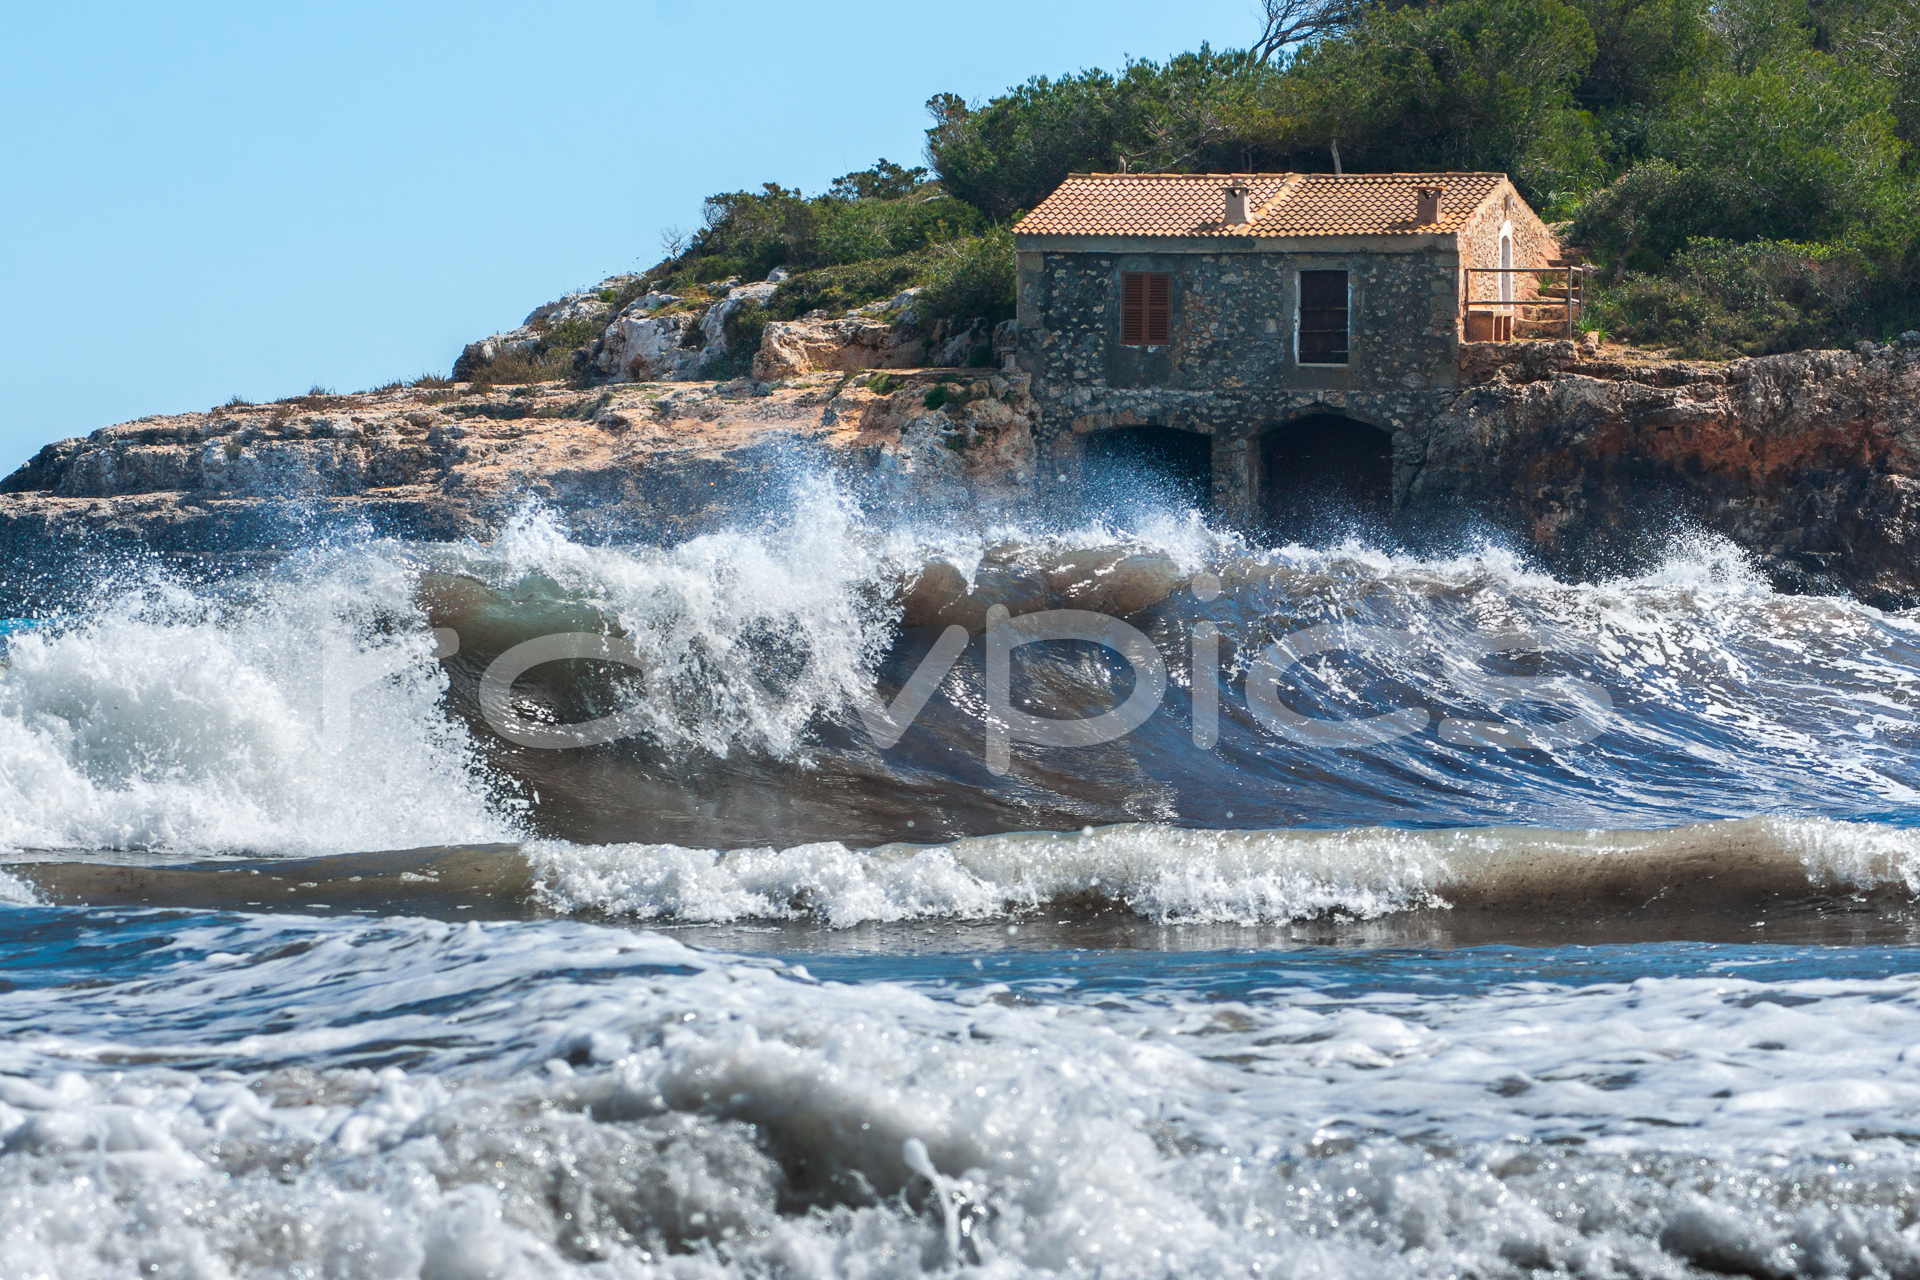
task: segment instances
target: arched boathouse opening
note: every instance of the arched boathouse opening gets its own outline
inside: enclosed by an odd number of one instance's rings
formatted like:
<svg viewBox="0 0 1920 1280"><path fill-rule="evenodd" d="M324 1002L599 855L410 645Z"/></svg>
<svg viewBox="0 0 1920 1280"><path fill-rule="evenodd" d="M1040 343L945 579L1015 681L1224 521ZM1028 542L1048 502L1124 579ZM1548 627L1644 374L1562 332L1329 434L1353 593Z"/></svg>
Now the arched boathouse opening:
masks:
<svg viewBox="0 0 1920 1280"><path fill-rule="evenodd" d="M1261 439L1262 514L1271 533L1292 538L1336 536L1349 530L1383 525L1391 514L1392 437L1388 432L1364 422L1335 414L1319 414L1289 421L1267 431Z"/></svg>
<svg viewBox="0 0 1920 1280"><path fill-rule="evenodd" d="M1084 473L1091 496L1125 504L1141 499L1187 506L1203 511L1210 509L1212 488L1212 436L1159 425L1099 430L1086 436Z"/></svg>

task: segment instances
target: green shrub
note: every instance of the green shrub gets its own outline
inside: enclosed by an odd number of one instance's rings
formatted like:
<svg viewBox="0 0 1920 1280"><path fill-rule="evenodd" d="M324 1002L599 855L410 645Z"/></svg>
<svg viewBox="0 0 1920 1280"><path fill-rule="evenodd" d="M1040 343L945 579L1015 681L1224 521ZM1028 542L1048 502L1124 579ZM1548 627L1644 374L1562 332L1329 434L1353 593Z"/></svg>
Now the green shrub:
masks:
<svg viewBox="0 0 1920 1280"><path fill-rule="evenodd" d="M1198 52L1179 55L1163 63L1129 60L1117 75L1093 68L1054 79L1039 75L974 109L955 94L939 94L926 103L935 123L928 131L928 150L946 190L1001 222L1033 207L1073 171L1236 169L1283 166L1276 150L1258 135L1266 121L1253 97L1276 73L1236 53L1203 47Z"/></svg>
<svg viewBox="0 0 1920 1280"><path fill-rule="evenodd" d="M923 251L798 273L781 283L768 302L769 319L794 319L818 308L838 314L874 302L891 298L910 287L926 283L937 256L934 250Z"/></svg>
<svg viewBox="0 0 1920 1280"><path fill-rule="evenodd" d="M600 335L605 323L600 319L582 318L557 325L539 334L533 348L525 352L504 352L491 361L470 361L466 353L457 361L453 372L455 380L466 381L479 385L521 385L573 379L576 369L576 352Z"/></svg>
<svg viewBox="0 0 1920 1280"><path fill-rule="evenodd" d="M1697 240L1675 256L1666 274L1628 273L1617 285L1601 290L1589 310L1589 322L1621 339L1642 345L1667 347L1692 358L1723 358L1843 344L1870 329L1878 303L1883 302L1886 282L1859 251L1827 245L1769 241L1738 244L1715 240Z"/></svg>
<svg viewBox="0 0 1920 1280"><path fill-rule="evenodd" d="M924 317L964 321L980 318L993 323L1013 318L1016 306L1016 259L1012 234L1007 229L996 229L984 235L942 248L936 253L920 303Z"/></svg>
<svg viewBox="0 0 1920 1280"><path fill-rule="evenodd" d="M766 325L773 317L765 305L754 301L746 301L736 308L721 327L727 348L725 352L708 360L701 368L701 377L713 380L727 380L750 375L754 355L758 351Z"/></svg>
<svg viewBox="0 0 1920 1280"><path fill-rule="evenodd" d="M904 168L888 161L883 157L869 169L844 175L834 180L827 195L844 200L896 200L920 193L930 184L929 170L922 166Z"/></svg>
<svg viewBox="0 0 1920 1280"><path fill-rule="evenodd" d="M1320 42L1303 49L1269 91L1277 129L1275 141L1320 168L1330 139L1338 139L1349 171L1498 170L1507 172L1535 205L1542 208L1605 181L1599 131L1574 94L1598 54L1591 24L1577 8L1560 0L1455 0L1451 3L1374 7L1341 39Z"/></svg>
<svg viewBox="0 0 1920 1280"><path fill-rule="evenodd" d="M834 192L814 198L768 183L760 191L723 193L709 198L704 208L705 226L672 269L699 282L736 276L759 281L780 265L797 272L903 255L948 240L979 233L988 224L976 208L945 197L938 185L919 180L924 170L905 170L882 161L875 169L837 179Z"/></svg>
<svg viewBox="0 0 1920 1280"><path fill-rule="evenodd" d="M742 268L738 259L730 256L718 255L696 259L691 268L692 282L704 284L735 277L742 275Z"/></svg>
<svg viewBox="0 0 1920 1280"><path fill-rule="evenodd" d="M1579 7L1557 0L1453 0L1449 3L1356 5L1343 33L1302 45L1278 65L1207 47L1160 62L1129 60L1117 74L1092 69L1054 79L1037 77L976 108L950 93L929 100L928 151L946 189L1001 221L1032 207L1073 171L1190 172L1268 170L1326 171L1332 167L1331 144L1338 141L1350 172L1488 168L1508 172L1537 204L1571 200L1607 178L1602 130L1576 95L1598 53L1592 25ZM1629 22L1634 39L1644 42L1648 26ZM1651 53L1636 46L1635 62Z"/></svg>
<svg viewBox="0 0 1920 1280"><path fill-rule="evenodd" d="M1657 272L1691 240L1712 235L1718 215L1719 202L1711 175L1684 172L1667 160L1652 159L1637 164L1587 201L1574 219L1570 238L1621 271Z"/></svg>
<svg viewBox="0 0 1920 1280"><path fill-rule="evenodd" d="M729 350L757 351L760 345L765 326L772 317L767 307L759 301L747 300L734 309L721 328Z"/></svg>

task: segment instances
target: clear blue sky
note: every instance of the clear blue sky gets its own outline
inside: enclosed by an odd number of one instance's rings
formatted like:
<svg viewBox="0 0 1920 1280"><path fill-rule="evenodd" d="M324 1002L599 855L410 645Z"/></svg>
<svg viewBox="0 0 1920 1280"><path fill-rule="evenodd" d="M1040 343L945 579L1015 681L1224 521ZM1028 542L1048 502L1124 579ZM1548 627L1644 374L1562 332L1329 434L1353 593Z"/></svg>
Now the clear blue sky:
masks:
<svg viewBox="0 0 1920 1280"><path fill-rule="evenodd" d="M920 163L927 97L942 90L981 99L1025 78L1214 45L1245 45L1256 29L1256 0L973 0L965 5L733 3L545 3L121 4L0 2L0 476L46 442L140 415L208 407L236 394L262 401L323 385L344 391L449 367L464 342L518 323L532 307L564 291L658 259L661 227L696 225L704 195L772 181L813 191L879 157Z"/></svg>

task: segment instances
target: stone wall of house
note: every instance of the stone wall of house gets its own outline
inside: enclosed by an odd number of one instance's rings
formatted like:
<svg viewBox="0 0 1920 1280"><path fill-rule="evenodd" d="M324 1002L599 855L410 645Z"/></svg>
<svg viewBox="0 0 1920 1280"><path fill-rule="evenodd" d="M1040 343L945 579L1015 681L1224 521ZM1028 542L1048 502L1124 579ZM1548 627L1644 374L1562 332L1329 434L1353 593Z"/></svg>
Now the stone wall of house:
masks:
<svg viewBox="0 0 1920 1280"><path fill-rule="evenodd" d="M1538 267L1559 254L1559 246L1543 222L1509 184L1503 184L1462 227L1459 237L1462 267L1491 268L1499 267L1499 240L1502 227L1510 221L1513 229L1515 267ZM1476 275L1466 279L1464 296L1476 301L1495 301L1499 296L1498 277ZM1531 275L1515 276L1514 300L1521 303L1538 297L1537 281Z"/></svg>
<svg viewBox="0 0 1920 1280"><path fill-rule="evenodd" d="M1318 412L1342 413L1394 434L1397 448L1411 448L1412 432L1451 403L1458 378L1458 258L1449 241L1356 237L1302 248L1249 241L1245 250L1168 252L1163 245L1119 245L1067 252L1026 243L1020 256L1019 367L1030 374L1041 417L1036 429L1040 485L1077 485L1088 432L1153 424L1212 436L1214 508L1231 520L1251 521L1263 486L1256 438L1279 423ZM1347 270L1350 284L1350 362L1346 367L1301 366L1294 345L1300 270ZM1173 275L1171 342L1145 349L1120 345L1120 275L1126 271L1163 271Z"/></svg>

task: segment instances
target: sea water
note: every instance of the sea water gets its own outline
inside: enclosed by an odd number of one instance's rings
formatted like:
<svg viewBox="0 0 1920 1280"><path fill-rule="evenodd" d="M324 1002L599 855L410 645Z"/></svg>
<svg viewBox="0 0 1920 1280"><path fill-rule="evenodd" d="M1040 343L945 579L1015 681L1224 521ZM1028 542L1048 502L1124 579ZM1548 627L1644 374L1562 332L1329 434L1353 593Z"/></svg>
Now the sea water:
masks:
<svg viewBox="0 0 1920 1280"><path fill-rule="evenodd" d="M314 546L270 571L217 582L105 565L93 604L7 628L0 731L0 1273L10 1277L1081 1276L1920 1275L1920 920L1920 619L1843 600L1777 596L1727 547L1685 539L1651 572L1563 581L1494 544L1419 556L1364 539L1318 547L1250 544L1176 511L1120 524L920 530L816 492L766 521L660 548L582 545L555 518L529 513L492 544ZM942 632L911 613L934 564L1001 600L1105 599L1167 657L1165 704L1130 736L1075 748L1015 742L1005 771L988 767L986 644L977 634L896 748L878 747L858 708L898 693ZM1297 713L1332 723L1414 709L1424 727L1373 745L1329 747L1273 733L1244 692L1266 646L1316 625L1398 632L1396 647L1288 667L1280 695ZM621 741L564 752L521 746L493 731L477 691L491 661L529 638L558 633L618 638L634 663L554 662L514 688L514 715L533 725L629 716ZM1033 645L1016 664L1022 708L1059 719L1100 714L1141 678L1108 649ZM1193 651L1219 636L1214 741L1201 747ZM1503 719L1532 736L1514 746L1443 728Z"/></svg>

